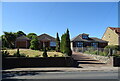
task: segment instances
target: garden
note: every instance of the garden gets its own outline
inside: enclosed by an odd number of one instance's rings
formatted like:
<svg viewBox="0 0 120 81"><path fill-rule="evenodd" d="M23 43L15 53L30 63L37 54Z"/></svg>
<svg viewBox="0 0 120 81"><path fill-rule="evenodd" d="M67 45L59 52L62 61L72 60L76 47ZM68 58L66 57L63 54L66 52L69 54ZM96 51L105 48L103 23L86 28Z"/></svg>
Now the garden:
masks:
<svg viewBox="0 0 120 81"><path fill-rule="evenodd" d="M120 49L118 45L109 45L104 48L100 48L88 47L82 48L78 48L77 51L82 52L88 54L98 55L103 56L111 56L120 57Z"/></svg>
<svg viewBox="0 0 120 81"><path fill-rule="evenodd" d="M9 49L5 50L2 50L3 57L43 57L43 55L44 51L35 50L27 49ZM48 57L65 57L65 54L61 53L62 52L57 52L54 50L50 51L47 52Z"/></svg>

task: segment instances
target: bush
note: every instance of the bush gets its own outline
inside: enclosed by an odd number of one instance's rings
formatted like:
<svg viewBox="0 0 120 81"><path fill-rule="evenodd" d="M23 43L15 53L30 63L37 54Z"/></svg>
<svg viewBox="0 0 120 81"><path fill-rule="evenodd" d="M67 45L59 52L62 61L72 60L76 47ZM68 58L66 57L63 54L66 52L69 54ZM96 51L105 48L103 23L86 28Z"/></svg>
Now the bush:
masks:
<svg viewBox="0 0 120 81"><path fill-rule="evenodd" d="M65 50L65 54L69 56L73 55L72 54L72 53L71 49L67 48Z"/></svg>
<svg viewBox="0 0 120 81"><path fill-rule="evenodd" d="M113 54L114 57L120 57L120 54Z"/></svg>
<svg viewBox="0 0 120 81"><path fill-rule="evenodd" d="M27 56L23 53L20 54L19 48L18 47L16 54L15 52L13 56L16 57L25 57Z"/></svg>
<svg viewBox="0 0 120 81"><path fill-rule="evenodd" d="M30 45L31 43L30 49L35 50L39 50L39 43L37 38L35 38L31 40Z"/></svg>
<svg viewBox="0 0 120 81"><path fill-rule="evenodd" d="M35 55L35 57L40 57L40 55Z"/></svg>
<svg viewBox="0 0 120 81"><path fill-rule="evenodd" d="M48 57L46 48L44 48L43 57Z"/></svg>
<svg viewBox="0 0 120 81"><path fill-rule="evenodd" d="M99 55L104 56L104 52L99 51Z"/></svg>
<svg viewBox="0 0 120 81"><path fill-rule="evenodd" d="M2 47L2 50L7 50L9 48L5 47Z"/></svg>
<svg viewBox="0 0 120 81"><path fill-rule="evenodd" d="M20 57L26 57L26 54L22 53L21 55L20 53Z"/></svg>
<svg viewBox="0 0 120 81"><path fill-rule="evenodd" d="M89 54L91 53L88 51L83 52Z"/></svg>
<svg viewBox="0 0 120 81"><path fill-rule="evenodd" d="M57 57L59 55L54 54L54 57Z"/></svg>
<svg viewBox="0 0 120 81"><path fill-rule="evenodd" d="M21 57L20 56L19 48L18 47L16 54L15 52L13 56L17 57Z"/></svg>
<svg viewBox="0 0 120 81"><path fill-rule="evenodd" d="M118 45L109 45L104 48L107 49L118 50L120 49Z"/></svg>
<svg viewBox="0 0 120 81"><path fill-rule="evenodd" d="M2 51L2 57L8 57L9 56L9 52L7 51Z"/></svg>
<svg viewBox="0 0 120 81"><path fill-rule="evenodd" d="M91 53L97 55L98 54L98 50L94 50L96 51L92 51Z"/></svg>

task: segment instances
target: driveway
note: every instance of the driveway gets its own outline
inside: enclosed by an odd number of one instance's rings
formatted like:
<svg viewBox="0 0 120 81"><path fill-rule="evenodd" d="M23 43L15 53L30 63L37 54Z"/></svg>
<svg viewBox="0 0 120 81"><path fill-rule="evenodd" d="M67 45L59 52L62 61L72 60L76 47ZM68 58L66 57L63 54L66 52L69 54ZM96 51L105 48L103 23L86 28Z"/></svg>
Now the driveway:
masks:
<svg viewBox="0 0 120 81"><path fill-rule="evenodd" d="M72 56L74 59L75 61L76 59L79 64L79 67L100 67L109 66L107 64L103 63L102 63L98 60L94 60L94 59L84 55L82 53L78 53L74 52Z"/></svg>

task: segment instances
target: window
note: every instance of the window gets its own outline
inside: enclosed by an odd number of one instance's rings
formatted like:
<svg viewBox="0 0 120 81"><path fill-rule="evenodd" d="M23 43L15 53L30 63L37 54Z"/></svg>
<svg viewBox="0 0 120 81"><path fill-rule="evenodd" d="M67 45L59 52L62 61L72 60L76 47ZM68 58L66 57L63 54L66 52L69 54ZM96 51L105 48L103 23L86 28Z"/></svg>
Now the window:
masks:
<svg viewBox="0 0 120 81"><path fill-rule="evenodd" d="M97 46L98 48L98 43L92 43L92 46L96 48Z"/></svg>
<svg viewBox="0 0 120 81"><path fill-rule="evenodd" d="M88 39L88 36L87 35L83 35L82 38L84 39Z"/></svg>
<svg viewBox="0 0 120 81"><path fill-rule="evenodd" d="M56 42L50 42L50 46L56 46Z"/></svg>
<svg viewBox="0 0 120 81"><path fill-rule="evenodd" d="M83 47L83 43L81 42L76 42L76 47Z"/></svg>

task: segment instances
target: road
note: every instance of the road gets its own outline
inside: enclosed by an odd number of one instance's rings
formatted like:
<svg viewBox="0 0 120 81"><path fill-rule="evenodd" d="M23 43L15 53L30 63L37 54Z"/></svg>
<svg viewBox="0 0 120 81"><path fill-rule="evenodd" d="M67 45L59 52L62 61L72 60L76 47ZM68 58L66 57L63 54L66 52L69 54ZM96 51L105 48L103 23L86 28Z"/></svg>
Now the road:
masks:
<svg viewBox="0 0 120 81"><path fill-rule="evenodd" d="M89 72L41 72L29 73L23 74L19 75L21 74L17 75L19 74L9 77L5 77L3 78L10 79L118 79L118 72L116 71L91 71Z"/></svg>

